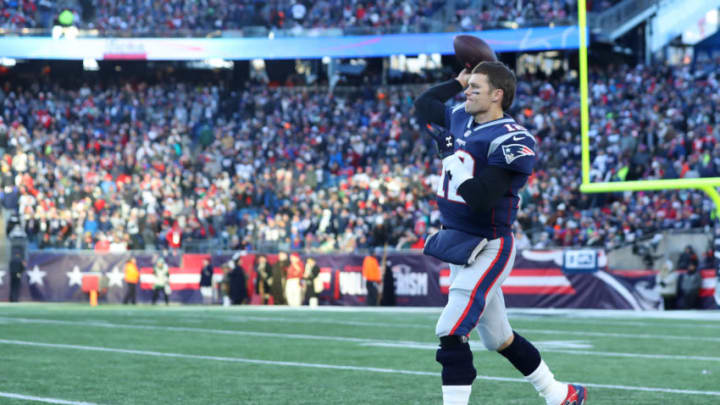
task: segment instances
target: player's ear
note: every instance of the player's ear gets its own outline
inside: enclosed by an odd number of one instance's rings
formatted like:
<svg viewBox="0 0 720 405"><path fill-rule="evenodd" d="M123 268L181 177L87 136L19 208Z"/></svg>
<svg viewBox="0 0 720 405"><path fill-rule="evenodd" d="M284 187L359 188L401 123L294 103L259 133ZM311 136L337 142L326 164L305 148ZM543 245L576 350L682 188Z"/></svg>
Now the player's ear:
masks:
<svg viewBox="0 0 720 405"><path fill-rule="evenodd" d="M498 102L502 103L502 102L504 95L504 90L498 88L493 90L493 94L492 97L493 97L492 101L494 102Z"/></svg>

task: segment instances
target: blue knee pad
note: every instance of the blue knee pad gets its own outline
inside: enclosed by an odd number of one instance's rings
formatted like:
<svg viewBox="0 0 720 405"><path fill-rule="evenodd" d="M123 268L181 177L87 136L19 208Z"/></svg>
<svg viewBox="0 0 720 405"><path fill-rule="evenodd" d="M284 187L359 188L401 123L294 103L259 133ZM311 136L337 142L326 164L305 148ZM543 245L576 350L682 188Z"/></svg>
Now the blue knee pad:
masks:
<svg viewBox="0 0 720 405"><path fill-rule="evenodd" d="M442 365L442 385L471 385L476 377L477 373L473 365L473 357L466 336L461 336L451 335L440 338L441 343L436 355L436 361Z"/></svg>

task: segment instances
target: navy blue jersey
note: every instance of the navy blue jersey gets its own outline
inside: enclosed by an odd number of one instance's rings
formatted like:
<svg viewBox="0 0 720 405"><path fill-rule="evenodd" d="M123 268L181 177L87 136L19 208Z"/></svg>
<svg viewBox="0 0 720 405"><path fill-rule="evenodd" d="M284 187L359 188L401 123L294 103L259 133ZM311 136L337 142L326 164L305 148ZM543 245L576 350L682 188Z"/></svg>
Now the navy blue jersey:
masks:
<svg viewBox="0 0 720 405"><path fill-rule="evenodd" d="M446 107L446 126L453 137L455 153L461 156L465 165L476 177L480 171L488 166L500 167L515 172L510 189L488 213L480 213L474 212L461 196L454 192L458 187L450 187L451 177L443 173L437 192L437 199L441 215L441 221L444 227L491 239L507 236L511 233L511 226L515 220L519 204L518 192L525 185L532 170L536 157L535 150L536 142L533 136L508 115L500 119L480 124L475 123L472 116L465 112L464 103L451 108Z"/></svg>

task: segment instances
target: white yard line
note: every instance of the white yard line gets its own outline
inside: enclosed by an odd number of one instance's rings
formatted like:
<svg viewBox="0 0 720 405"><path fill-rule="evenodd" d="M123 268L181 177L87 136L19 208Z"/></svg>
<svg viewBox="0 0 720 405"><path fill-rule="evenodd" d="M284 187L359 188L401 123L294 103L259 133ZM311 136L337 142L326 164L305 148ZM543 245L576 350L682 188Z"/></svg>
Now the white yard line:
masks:
<svg viewBox="0 0 720 405"><path fill-rule="evenodd" d="M433 343L414 341L390 340L317 335L278 333L199 328L193 327L180 327L149 325L119 324L102 322L68 321L57 320L0 317L0 321L36 324L47 324L118 329L155 330L164 331L202 333L276 338L287 339L320 340L356 343L368 346L414 349L436 349L437 344ZM543 341L536 341L543 351L581 355L603 356L668 360L720 361L720 357L675 355L647 353L602 352L578 350L565 350L543 345ZM473 340L476 349L480 350L484 349L479 341ZM616 334L612 337L634 337L637 335L627 334ZM558 334L568 334L562 331L540 331L545 333ZM660 338L652 335L645 335L645 337ZM606 336L602 334L592 336Z"/></svg>
<svg viewBox="0 0 720 405"><path fill-rule="evenodd" d="M585 336L619 338L644 339L659 340L678 340L697 341L720 342L720 337L696 337L692 336L670 335L635 334L631 333L592 332L586 331L575 331L555 330L518 328L523 332L530 333L560 335Z"/></svg>
<svg viewBox="0 0 720 405"><path fill-rule="evenodd" d="M561 345L569 346L573 345L573 341L563 342L553 342L533 341L533 344L537 346L539 350L543 352L571 354L574 355L583 355L609 357L636 358L670 360L680 360L685 361L689 360L704 361L711 361L720 362L720 357L655 354L623 353L624 352L606 352L564 348L560 349L556 348ZM438 345L418 342L407 343L362 343L363 346L396 348L401 349L414 349L437 350ZM475 350L486 350L482 343L471 341L471 347Z"/></svg>
<svg viewBox="0 0 720 405"><path fill-rule="evenodd" d="M338 320L310 317L296 318L268 316L244 315L223 315L215 313L210 317L213 319L225 320L239 322L255 321L266 322L306 323L332 324L352 326L370 326L415 329L425 329L434 328L433 323L401 323L358 321ZM650 326L687 329L690 328L705 328L720 329L720 324L660 324L645 322L629 321L625 322L621 321L613 321L603 320L601 325L632 326L636 326L645 327ZM598 320L587 320L566 318L562 317L552 318L524 317L511 317L510 321L531 321L546 320L551 323L560 324L583 324L598 325ZM202 315L188 315L192 317L199 319L208 319L207 313Z"/></svg>
<svg viewBox="0 0 720 405"><path fill-rule="evenodd" d="M631 320L656 319L715 322L720 320L720 311L705 310L677 311L646 311L581 309L509 308L508 313L513 316L541 317L587 319L591 318L604 319L613 319L618 321ZM153 308L153 313L172 312L222 312L226 313L249 312L295 312L320 313L324 312L349 313L366 313L389 314L395 313L416 314L438 314L442 311L442 307L377 307L355 306L330 306L324 305L312 308L306 306L300 307L276 306L257 306L253 305L237 306L228 308L216 305L209 306L195 305L172 305L168 307ZM0 307L24 310L31 309L45 314L49 308L54 311L64 309L78 312L82 311L95 313L100 312L121 312L130 315L145 311L152 307L148 305L140 305L136 307L131 307L116 305L102 305L96 308L91 308L75 304L30 302L24 303L0 303Z"/></svg>
<svg viewBox="0 0 720 405"><path fill-rule="evenodd" d="M698 321L713 322L720 321L720 312L711 310L692 310L670 311L650 311L616 310L576 309L544 309L522 308L510 308L507 312L512 315L523 315L537 317L561 317L587 319L591 318L604 319L629 320L657 319L670 320Z"/></svg>
<svg viewBox="0 0 720 405"><path fill-rule="evenodd" d="M151 316L176 315L179 311L199 316L202 311L203 318L242 316L246 314L276 314L284 312L297 316L298 313L308 314L331 313L374 313L381 316L401 313L434 320L443 308L437 307L366 307L344 306L297 307L277 306L237 306L233 307L186 305L154 308L144 305L133 307L114 305L106 305L95 308L63 303L39 303L30 302L17 304L0 303L0 307L18 309L27 313L27 309L37 315L45 315L48 311L69 310L76 312L108 313L131 316ZM563 309L509 308L508 313L511 320L523 320L546 319L551 322L583 323L596 324L602 319L604 324L612 324L622 326L656 326L674 328L703 328L720 329L720 311L695 310L691 311L643 311L621 310ZM378 322L377 326L391 326L413 328L423 328L423 325L401 324L384 325ZM642 320L664 320L671 321L659 325L645 322ZM364 325L365 321L356 322L344 320L349 325ZM695 321L697 322L679 324L675 321ZM373 326L371 321L366 326Z"/></svg>
<svg viewBox="0 0 720 405"><path fill-rule="evenodd" d="M395 374L427 376L440 377L440 372L432 372L409 370L353 366L297 362L277 361L231 357L197 355L139 350L110 348L106 347L47 343L26 341L0 339L0 344L17 345L24 346L50 348L126 354L157 357L230 362L263 365L310 368ZM720 391L683 390L666 388L616 385L598 384L577 382L585 387L622 390L667 393L689 395L720 396ZM528 384L524 379L489 376L480 376L476 378L484 380L521 383Z"/></svg>
<svg viewBox="0 0 720 405"><path fill-rule="evenodd" d="M670 328L705 328L720 329L720 323L712 319L703 319L713 323L678 323L674 321L686 319L690 321L697 319L697 311L675 311L681 313L680 315L650 316L650 318L673 321L658 324L633 320L622 320L612 316L612 311L577 310L580 316L571 312L552 315L548 312L557 310L540 310L529 312L529 310L509 309L509 317L511 321L547 321L551 323L570 323L598 325L598 319L602 319L602 325L630 326L654 326ZM341 320L312 317L297 317L298 311L306 315L319 312L336 312L321 309L302 307L293 311L293 318L278 316L259 316L255 314L263 310L254 310L255 306L235 307L229 308L229 312L208 311L200 315L197 311L189 311L190 316L205 319L209 318L236 321L256 320L261 321L271 321L278 320L286 322L302 322L331 323L354 326L376 326L404 328L426 328L426 325L418 323L399 323ZM436 310L431 312L419 313L413 310L415 316L426 315L418 318L418 322L424 322L424 318L436 320ZM175 316L175 312L161 312L143 313L143 315L154 316L166 314ZM364 312L375 312L379 315L389 314L393 312L381 310L377 311L371 311ZM700 314L713 314L709 312L700 312ZM276 310L267 312L282 312Z"/></svg>
<svg viewBox="0 0 720 405"><path fill-rule="evenodd" d="M74 326L89 327L98 327L116 329L130 329L187 332L205 333L227 335L231 335L278 338L287 339L321 340L360 343L403 343L402 341L346 337L316 335L263 332L245 331L188 327L175 327L169 326L147 325L120 324L101 322L68 321L41 319L11 318L0 318L0 320L11 320L19 323L42 324L50 324Z"/></svg>
<svg viewBox="0 0 720 405"><path fill-rule="evenodd" d="M236 312L232 307L230 313L214 312L199 313L192 311L182 318L186 320L192 318L203 320L214 319L235 322L246 322L250 321L269 322L332 324L352 326L371 326L408 329L425 329L434 328L436 316L431 313L431 323L422 318L413 323L381 322L344 320L312 317L301 317L265 316L253 315L259 311L249 311L245 314ZM713 324L689 323L655 323L630 320L626 321L614 319L603 319L600 324L630 327L646 327L651 326L656 327L687 330L691 328L708 329L720 329L720 321ZM545 316L511 315L510 319L511 323L526 321L538 322L540 320L553 324L579 324L598 325L598 318L584 319L572 318L564 316L555 316L549 317ZM176 312L153 313L141 313L145 316L169 315L176 316ZM313 308L304 313L307 314L315 312ZM683 341L688 337L683 336Z"/></svg>
<svg viewBox="0 0 720 405"><path fill-rule="evenodd" d="M38 323L59 324L116 328L152 329L174 331L190 331L223 334L232 334L271 337L289 337L294 336L299 338L365 342L387 342L387 340L367 339L344 337L324 337L315 335L293 334L284 334L265 332L255 332L211 329L188 327L178 327L143 325L120 324L105 322L94 322L66 321L42 319L5 317L0 317L0 321L16 321L22 323ZM606 332L574 331L541 329L516 328L526 334L534 333L539 334L583 336L594 337L621 338L660 340L698 341L720 342L720 337L695 337L683 335L662 335ZM280 318L271 317L267 318L259 317L258 321L273 321L300 323L308 323L302 319ZM412 325L408 327L425 329L434 334L433 325ZM362 322L358 325L386 327L390 325L383 323ZM342 324L340 320L337 324Z"/></svg>
<svg viewBox="0 0 720 405"><path fill-rule="evenodd" d="M31 401L49 403L54 404L77 405L95 405L97 404L86 402L81 402L65 400L54 398L40 397L25 395L14 393L0 392L0 397L5 398L22 400L27 401Z"/></svg>
<svg viewBox="0 0 720 405"><path fill-rule="evenodd" d="M365 321L357 321L337 320L317 318L299 318L277 317L270 317L239 315L227 315L229 316L218 317L214 319L217 319L240 322L254 321L267 322L301 323L306 324L310 323L344 325L347 326L361 326L386 327L410 329L425 329L430 331L434 331L434 324L425 322L422 324L417 323L413 324L407 323L375 322Z"/></svg>
<svg viewBox="0 0 720 405"><path fill-rule="evenodd" d="M608 357L644 358L649 359L657 359L680 360L685 361L689 360L704 361L720 361L720 357L698 356L675 355L659 354L643 354L633 353L611 352L605 352L581 350L546 349L542 351L581 355L588 355Z"/></svg>
<svg viewBox="0 0 720 405"><path fill-rule="evenodd" d="M597 319L580 319L560 317L537 317L513 316L509 318L512 324L516 321L546 321L557 324L581 324L596 325L600 324L604 326L609 325L631 327L648 327L671 328L678 328L686 330L692 328L699 328L720 329L720 325L717 321L713 324L685 323L656 323L637 321L625 321L604 319L600 321Z"/></svg>

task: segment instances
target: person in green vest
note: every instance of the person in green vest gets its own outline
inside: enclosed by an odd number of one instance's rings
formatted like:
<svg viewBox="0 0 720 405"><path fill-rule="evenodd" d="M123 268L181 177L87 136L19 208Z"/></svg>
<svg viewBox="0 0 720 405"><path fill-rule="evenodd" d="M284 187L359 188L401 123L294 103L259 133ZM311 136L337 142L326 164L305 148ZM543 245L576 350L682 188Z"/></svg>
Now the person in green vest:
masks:
<svg viewBox="0 0 720 405"><path fill-rule="evenodd" d="M161 291L164 295L164 300L166 305L169 305L169 296L171 292L169 281L169 268L164 259L160 255L156 260L154 264L154 274L155 278L153 290L152 304L155 305Z"/></svg>

